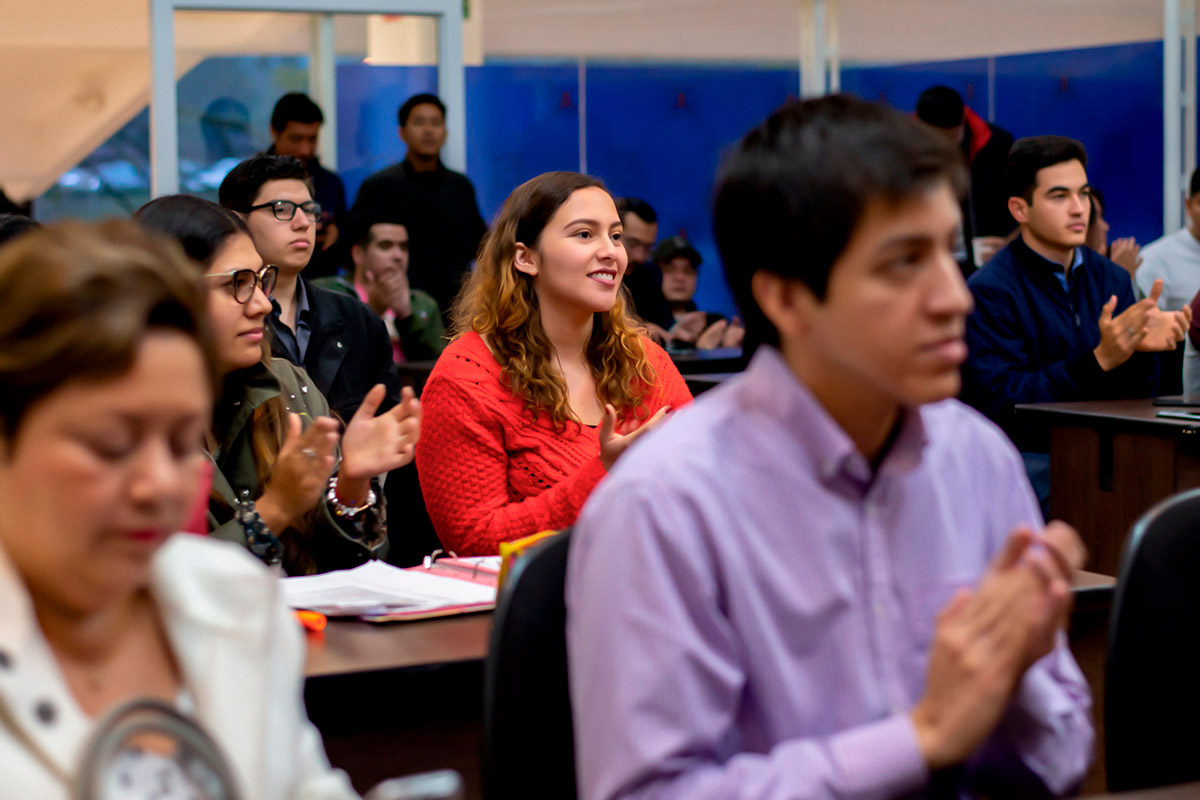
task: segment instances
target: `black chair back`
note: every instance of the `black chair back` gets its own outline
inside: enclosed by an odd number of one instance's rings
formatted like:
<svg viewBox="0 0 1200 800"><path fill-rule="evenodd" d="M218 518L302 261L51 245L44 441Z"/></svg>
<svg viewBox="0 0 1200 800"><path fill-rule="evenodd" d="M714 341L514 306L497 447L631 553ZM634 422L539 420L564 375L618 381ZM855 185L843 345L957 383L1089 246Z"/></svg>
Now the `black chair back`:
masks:
<svg viewBox="0 0 1200 800"><path fill-rule="evenodd" d="M498 597L485 672L483 721L484 729L483 773L485 796L489 798L550 798L570 800L576 794L572 719L567 678L564 589L570 531L538 543L518 560Z"/></svg>
<svg viewBox="0 0 1200 800"><path fill-rule="evenodd" d="M1152 507L1134 525L1125 546L1110 620L1105 689L1105 738L1108 790L1123 791L1200 780L1200 593L1200 489L1180 493Z"/></svg>

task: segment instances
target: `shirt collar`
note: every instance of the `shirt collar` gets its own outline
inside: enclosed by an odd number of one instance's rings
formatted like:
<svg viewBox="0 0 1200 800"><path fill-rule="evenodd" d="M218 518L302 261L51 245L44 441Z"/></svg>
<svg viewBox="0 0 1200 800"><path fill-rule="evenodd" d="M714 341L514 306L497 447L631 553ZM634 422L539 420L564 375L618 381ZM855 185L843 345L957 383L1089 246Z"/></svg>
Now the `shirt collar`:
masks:
<svg viewBox="0 0 1200 800"><path fill-rule="evenodd" d="M811 461L822 481L829 482L842 475L861 485L869 484L874 476L870 463L857 449L854 443L801 381L797 379L778 351L774 347L764 346L759 348L744 375L740 388L749 410L760 409L781 422L784 427L795 439ZM922 452L928 440L923 414L920 407L904 411L898 432L878 469L878 473L907 472L920 464Z"/></svg>
<svg viewBox="0 0 1200 800"><path fill-rule="evenodd" d="M309 318L310 306L304 279L299 277L296 282L296 318L298 323L302 322L308 324ZM282 309L276 298L272 295L271 299L272 309L272 315L277 318L281 313Z"/></svg>
<svg viewBox="0 0 1200 800"><path fill-rule="evenodd" d="M1083 248L1079 247L1073 248L1072 255L1069 261L1069 265L1064 269L1064 265L1047 259L1029 247L1019 235L1014 244L1019 241L1021 250L1030 265L1056 272L1064 272L1068 275L1077 267L1081 265L1084 259Z"/></svg>

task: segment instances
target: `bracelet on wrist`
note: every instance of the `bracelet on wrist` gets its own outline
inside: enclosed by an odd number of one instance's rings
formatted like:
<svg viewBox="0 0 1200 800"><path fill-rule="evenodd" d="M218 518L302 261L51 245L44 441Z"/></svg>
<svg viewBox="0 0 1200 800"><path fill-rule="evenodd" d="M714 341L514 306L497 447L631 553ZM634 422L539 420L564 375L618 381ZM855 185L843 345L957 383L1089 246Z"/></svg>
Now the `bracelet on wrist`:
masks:
<svg viewBox="0 0 1200 800"><path fill-rule="evenodd" d="M337 493L338 477L335 473L329 480L326 498L332 510L336 516L347 518L353 517L375 504L377 498L374 490L368 487L367 495L362 504L355 506L345 505L340 499Z"/></svg>
<svg viewBox="0 0 1200 800"><path fill-rule="evenodd" d="M262 520L248 491L244 489L240 492L236 517L244 530L248 549L269 567L282 563L282 543L269 529Z"/></svg>

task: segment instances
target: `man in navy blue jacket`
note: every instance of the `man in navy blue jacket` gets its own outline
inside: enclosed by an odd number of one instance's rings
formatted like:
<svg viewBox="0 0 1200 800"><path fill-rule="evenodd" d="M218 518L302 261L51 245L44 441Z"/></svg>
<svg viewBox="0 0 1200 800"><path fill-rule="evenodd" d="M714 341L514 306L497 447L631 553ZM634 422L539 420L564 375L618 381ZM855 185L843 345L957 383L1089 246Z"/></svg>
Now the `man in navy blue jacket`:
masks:
<svg viewBox="0 0 1200 800"><path fill-rule="evenodd" d="M1128 272L1085 246L1090 203L1085 150L1079 141L1055 135L1019 139L1010 150L1007 167L1009 210L1020 227L1020 235L968 281L976 306L967 323L968 360L963 369L963 398L1002 427L1023 453L1035 488L1043 502L1048 492L1048 438L1018 423L1012 409L1022 403L1154 396L1158 381L1157 352L1174 349L1190 325L1190 308L1172 312L1158 310L1156 302L1163 286L1157 281L1149 298L1136 302Z"/></svg>

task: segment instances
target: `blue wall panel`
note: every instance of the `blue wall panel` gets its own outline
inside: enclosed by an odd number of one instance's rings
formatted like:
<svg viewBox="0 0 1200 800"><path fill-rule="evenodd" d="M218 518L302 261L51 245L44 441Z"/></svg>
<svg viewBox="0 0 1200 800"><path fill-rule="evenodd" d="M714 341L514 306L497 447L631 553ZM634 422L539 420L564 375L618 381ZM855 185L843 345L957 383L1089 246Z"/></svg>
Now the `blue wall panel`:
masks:
<svg viewBox="0 0 1200 800"><path fill-rule="evenodd" d="M715 172L723 151L766 115L786 101L799 85L796 69L756 69L728 67L660 66L649 67L593 66L588 68L588 171L604 179L614 195L635 195L648 201L658 212L660 238L684 231L704 257L695 301L704 309L730 314L736 309L725 284L712 235L710 208Z"/></svg>
<svg viewBox="0 0 1200 800"><path fill-rule="evenodd" d="M1088 179L1103 191L1109 207L1104 210L1113 237L1132 235L1144 244L1162 235L1163 96L1162 91L1163 58L1161 41L1048 53L1034 53L996 59L996 121L1018 137L1040 134L1060 134L1080 139L1088 149Z"/></svg>
<svg viewBox="0 0 1200 800"><path fill-rule="evenodd" d="M481 212L489 224L511 191L521 183L543 172L561 170L575 171L579 168L578 78L576 65L490 64L484 67L467 68L466 76L469 128L467 138L468 172L475 183Z"/></svg>
<svg viewBox="0 0 1200 800"><path fill-rule="evenodd" d="M841 80L842 90L866 99L885 102L900 110L912 111L921 92L931 86L940 84L952 87L962 95L967 105L986 119L988 106L987 59L972 59L968 60L885 66L850 67L843 70Z"/></svg>
<svg viewBox="0 0 1200 800"><path fill-rule="evenodd" d="M355 62L341 64L337 66L338 144L338 171L345 184L348 202L352 202L363 179L370 174L404 158L405 147L398 137L397 110L408 97L421 92L436 92L437 76L435 67L395 67L373 66Z"/></svg>

